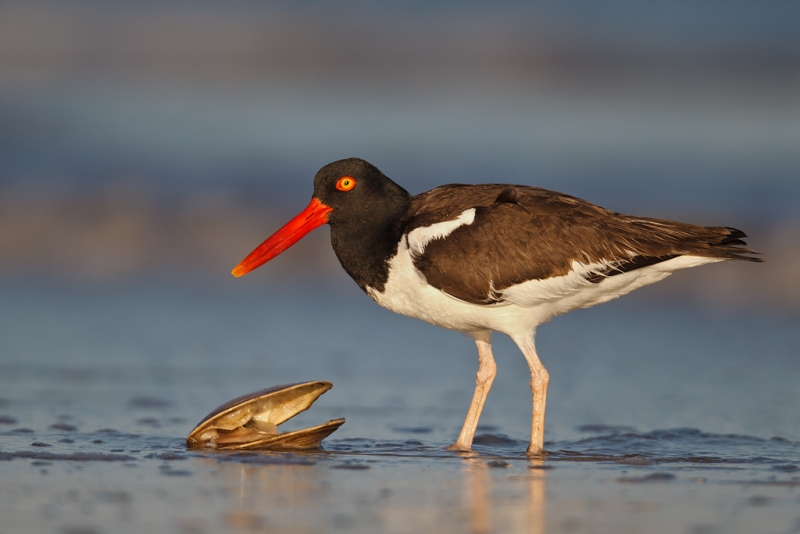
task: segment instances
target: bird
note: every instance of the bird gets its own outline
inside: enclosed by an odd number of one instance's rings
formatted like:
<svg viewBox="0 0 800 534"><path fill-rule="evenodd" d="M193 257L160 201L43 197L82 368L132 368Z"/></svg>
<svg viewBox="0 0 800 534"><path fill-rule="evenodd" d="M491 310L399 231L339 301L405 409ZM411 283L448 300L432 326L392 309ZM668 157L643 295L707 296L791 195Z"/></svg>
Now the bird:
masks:
<svg viewBox="0 0 800 534"><path fill-rule="evenodd" d="M491 342L493 331L510 336L523 354L529 367L532 396L532 423L527 455L544 456L544 429L549 375L537 353L534 342L537 326L571 311L600 304L661 280L677 270L728 260L763 261L757 252L746 247L744 231L729 227L708 227L654 218L630 216L608 210L576 197L533 186L501 184L447 184L413 196L370 163L357 157L328 163L316 173L312 198L308 206L251 252L231 272L238 278L278 256L316 227L329 224L332 247L342 267L369 297L389 310L473 337L479 354L476 386L462 429L449 450L470 452L480 415L497 372Z"/></svg>

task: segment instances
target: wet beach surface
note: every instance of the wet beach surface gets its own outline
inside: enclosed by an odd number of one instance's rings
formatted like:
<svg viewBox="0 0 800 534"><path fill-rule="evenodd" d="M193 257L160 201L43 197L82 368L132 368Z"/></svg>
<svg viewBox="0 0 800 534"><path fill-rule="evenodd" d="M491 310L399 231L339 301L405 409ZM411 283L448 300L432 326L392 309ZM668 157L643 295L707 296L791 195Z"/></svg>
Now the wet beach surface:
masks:
<svg viewBox="0 0 800 534"><path fill-rule="evenodd" d="M499 374L489 398L472 455L443 450L456 436L471 396L477 362L471 340L380 309L354 287L211 287L190 284L148 284L92 290L30 283L4 286L0 314L0 533L13 532L413 532L800 532L800 364L800 331L796 317L678 307L644 295L568 315L540 328L537 347L551 376L545 459L529 459L524 453L530 422L530 396L524 359L505 337L495 336ZM335 386L308 411L281 426L281 430L307 427L341 416L348 422L324 442L324 450L299 453L186 451L184 437L215 405L266 386L316 379L331 380Z"/></svg>

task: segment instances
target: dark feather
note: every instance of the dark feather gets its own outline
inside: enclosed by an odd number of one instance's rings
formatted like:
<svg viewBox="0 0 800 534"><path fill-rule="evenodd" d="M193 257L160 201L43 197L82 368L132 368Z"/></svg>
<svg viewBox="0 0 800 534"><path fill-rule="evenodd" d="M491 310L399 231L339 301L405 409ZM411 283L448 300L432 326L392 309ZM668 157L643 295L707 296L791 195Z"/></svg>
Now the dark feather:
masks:
<svg viewBox="0 0 800 534"><path fill-rule="evenodd" d="M428 283L461 300L478 304L499 303L502 290L525 281L567 275L572 269L573 260L585 264L607 261L613 266L588 276L590 282L599 283L603 278L627 272L683 255L754 261L763 260L749 256L757 252L743 247L745 234L737 229L722 227L706 227L671 221L622 215L571 196L533 187L489 184L472 186L455 184L440 187L412 198L410 210L400 223L400 230L404 233L439 222L455 219L467 209L477 208L473 224L459 227L446 237L429 242L422 254L415 258L414 265L426 278Z"/></svg>

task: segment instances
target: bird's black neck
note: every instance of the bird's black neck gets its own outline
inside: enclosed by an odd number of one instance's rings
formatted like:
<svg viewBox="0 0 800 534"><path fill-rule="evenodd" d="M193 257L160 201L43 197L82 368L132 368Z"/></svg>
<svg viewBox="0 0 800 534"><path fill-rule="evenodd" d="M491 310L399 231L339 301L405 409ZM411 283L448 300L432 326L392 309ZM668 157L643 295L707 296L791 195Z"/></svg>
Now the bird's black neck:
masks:
<svg viewBox="0 0 800 534"><path fill-rule="evenodd" d="M411 201L410 196L405 190L397 186L398 191L382 200L379 210L373 206L345 222L330 221L332 246L343 268L365 292L367 287L382 292L388 279L389 261L396 253L401 233L399 222L408 209Z"/></svg>

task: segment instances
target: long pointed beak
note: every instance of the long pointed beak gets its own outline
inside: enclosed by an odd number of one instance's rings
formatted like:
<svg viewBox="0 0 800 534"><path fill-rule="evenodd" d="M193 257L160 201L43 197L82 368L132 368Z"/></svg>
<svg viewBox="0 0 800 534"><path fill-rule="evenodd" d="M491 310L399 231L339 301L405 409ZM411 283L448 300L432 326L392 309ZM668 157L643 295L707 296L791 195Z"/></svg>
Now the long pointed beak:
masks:
<svg viewBox="0 0 800 534"><path fill-rule="evenodd" d="M290 247L312 230L328 222L328 215L333 209L314 197L307 207L255 249L232 270L232 274L236 277L242 276L255 269L274 258Z"/></svg>

